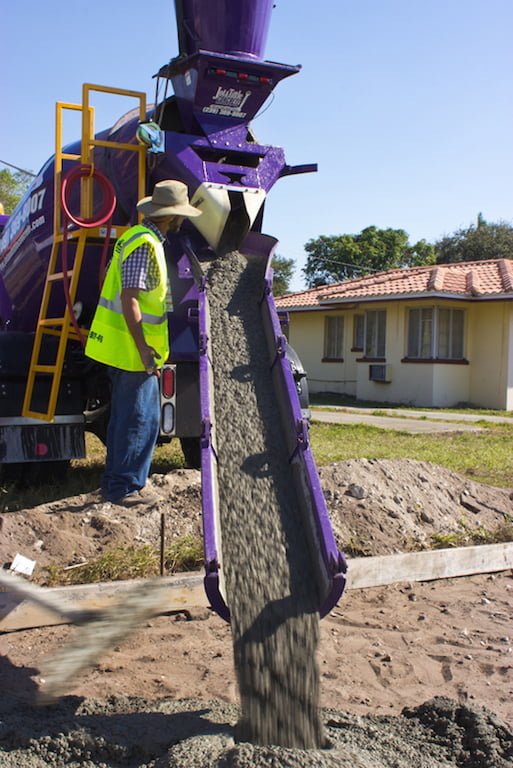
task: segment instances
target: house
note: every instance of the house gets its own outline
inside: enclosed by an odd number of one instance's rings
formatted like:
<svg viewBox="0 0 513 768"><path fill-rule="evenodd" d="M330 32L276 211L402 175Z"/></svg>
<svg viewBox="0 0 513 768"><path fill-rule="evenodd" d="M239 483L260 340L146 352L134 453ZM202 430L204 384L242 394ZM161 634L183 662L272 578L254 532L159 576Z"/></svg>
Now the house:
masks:
<svg viewBox="0 0 513 768"><path fill-rule="evenodd" d="M344 393L359 399L408 404L427 407L450 407L460 403L495 409L513 409L513 259L491 260L397 269L278 297L276 303L278 310L287 311L289 318L289 341L299 355L307 372L310 391Z"/></svg>

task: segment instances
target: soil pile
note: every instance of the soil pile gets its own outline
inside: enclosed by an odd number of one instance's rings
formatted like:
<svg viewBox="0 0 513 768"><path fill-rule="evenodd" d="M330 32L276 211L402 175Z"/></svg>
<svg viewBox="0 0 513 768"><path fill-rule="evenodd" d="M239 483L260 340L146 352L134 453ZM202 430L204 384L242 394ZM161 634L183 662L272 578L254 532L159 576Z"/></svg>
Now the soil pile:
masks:
<svg viewBox="0 0 513 768"><path fill-rule="evenodd" d="M146 507L127 509L102 501L88 492L37 506L31 509L0 515L0 564L10 563L18 552L37 563L33 578L34 582L44 584L46 566L54 564L62 566L74 566L94 558L113 548L148 544L159 547L161 530L161 514L165 512L167 520L167 535L170 540L187 535L201 536L201 480L199 470L179 470L163 475L153 474L149 484L162 499L152 508Z"/></svg>
<svg viewBox="0 0 513 768"><path fill-rule="evenodd" d="M492 487L477 483L466 477L434 464L412 460L358 459L333 464L320 468L319 473L337 543L341 549L355 556L384 554L433 548L433 537L475 535L476 531L494 532L513 521L513 505L509 490Z"/></svg>
<svg viewBox="0 0 513 768"><path fill-rule="evenodd" d="M358 459L335 463L318 469L337 545L349 555L377 555L433 547L433 536L461 535L479 528L494 532L513 518L513 505L509 490L485 486L437 465L413 460ZM167 515L167 536L169 540L188 534L201 536L201 483L199 470L176 470L164 475L151 475L151 486L162 498L152 509L124 509L108 503L99 503L88 492L14 513L1 513L0 564L10 563L17 552L37 562L33 580L44 584L46 566L50 564L73 565L94 557L115 546L148 543L158 547L162 512Z"/></svg>

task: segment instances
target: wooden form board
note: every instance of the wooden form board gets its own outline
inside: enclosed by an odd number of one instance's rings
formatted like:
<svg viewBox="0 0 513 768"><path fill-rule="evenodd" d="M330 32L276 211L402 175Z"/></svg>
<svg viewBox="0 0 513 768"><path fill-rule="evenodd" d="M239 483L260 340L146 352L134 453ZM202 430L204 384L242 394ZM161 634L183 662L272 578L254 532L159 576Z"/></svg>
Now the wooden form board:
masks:
<svg viewBox="0 0 513 768"><path fill-rule="evenodd" d="M402 581L427 581L483 573L497 572L513 568L513 542L497 544L398 554L394 555L359 558L349 561L347 587L349 589L382 586Z"/></svg>
<svg viewBox="0 0 513 768"><path fill-rule="evenodd" d="M45 590L62 605L63 610L98 610L107 609L109 605L126 598L137 582L130 580L124 581L99 583L52 588ZM31 628L69 623L69 618L45 609L8 591L0 591L0 633ZM161 612L178 611L193 607L209 606L203 587L203 575L195 573L169 576L164 579L169 588L168 598Z"/></svg>
<svg viewBox="0 0 513 768"><path fill-rule="evenodd" d="M513 541L508 543L449 549L350 559L348 563L347 589L352 589L382 586L403 581L426 581L507 570L513 568ZM135 581L119 581L48 589L49 593L60 601L64 609L102 609L115 602L128 597L130 591L134 586ZM68 623L69 619L37 606L27 600L23 600L8 591L0 592L0 633L45 626ZM173 575L162 579L169 588L167 601L162 609L164 613L209 605L203 587L203 573Z"/></svg>

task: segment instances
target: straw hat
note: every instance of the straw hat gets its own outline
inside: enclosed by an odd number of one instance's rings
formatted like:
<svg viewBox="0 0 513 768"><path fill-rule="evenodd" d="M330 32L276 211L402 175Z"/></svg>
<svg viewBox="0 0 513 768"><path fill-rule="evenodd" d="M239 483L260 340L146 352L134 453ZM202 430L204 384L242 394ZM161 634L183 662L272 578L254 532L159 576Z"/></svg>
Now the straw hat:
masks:
<svg viewBox="0 0 513 768"><path fill-rule="evenodd" d="M152 196L146 197L140 200L137 205L137 210L144 215L153 218L165 217L171 215L182 216L191 218L199 216L202 212L190 204L188 196L187 187L184 183L176 180L166 180L157 183L154 188Z"/></svg>

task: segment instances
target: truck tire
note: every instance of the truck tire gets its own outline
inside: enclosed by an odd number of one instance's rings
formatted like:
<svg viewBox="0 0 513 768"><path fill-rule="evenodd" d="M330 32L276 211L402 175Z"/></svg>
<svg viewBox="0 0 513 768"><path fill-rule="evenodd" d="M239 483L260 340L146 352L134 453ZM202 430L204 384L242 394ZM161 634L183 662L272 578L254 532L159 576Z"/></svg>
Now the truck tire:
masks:
<svg viewBox="0 0 513 768"><path fill-rule="evenodd" d="M199 469L201 466L201 461L200 440L196 437L182 437L180 440L182 451L184 455L186 466L189 468Z"/></svg>

